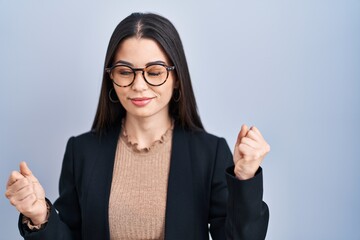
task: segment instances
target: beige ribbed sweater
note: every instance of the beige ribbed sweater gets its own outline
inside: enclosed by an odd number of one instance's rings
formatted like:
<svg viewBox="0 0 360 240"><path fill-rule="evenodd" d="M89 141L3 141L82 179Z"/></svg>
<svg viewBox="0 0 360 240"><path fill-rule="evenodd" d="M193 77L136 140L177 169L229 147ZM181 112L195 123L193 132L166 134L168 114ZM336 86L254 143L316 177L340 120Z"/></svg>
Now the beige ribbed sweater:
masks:
<svg viewBox="0 0 360 240"><path fill-rule="evenodd" d="M109 216L110 236L111 240L150 239L164 240L166 199L170 161L172 132L172 127L162 136L161 140L155 142L150 148L138 150L136 144L129 142L125 132L122 133L119 139L115 157L115 160L109 206Z"/></svg>

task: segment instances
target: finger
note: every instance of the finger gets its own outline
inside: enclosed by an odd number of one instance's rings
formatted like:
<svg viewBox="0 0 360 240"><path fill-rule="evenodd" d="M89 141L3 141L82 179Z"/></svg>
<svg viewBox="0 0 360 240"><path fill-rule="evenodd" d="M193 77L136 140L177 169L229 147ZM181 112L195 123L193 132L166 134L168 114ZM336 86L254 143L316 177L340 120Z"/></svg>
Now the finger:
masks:
<svg viewBox="0 0 360 240"><path fill-rule="evenodd" d="M27 162L21 162L20 165L20 172L22 175L27 177L32 176L32 172L31 171L28 167L26 163Z"/></svg>
<svg viewBox="0 0 360 240"><path fill-rule="evenodd" d="M22 201L12 200L10 201L12 205L16 206L19 212L23 213L25 215L26 215L25 213L30 212L34 204L37 200L35 193L27 195L24 199L20 200Z"/></svg>
<svg viewBox="0 0 360 240"><path fill-rule="evenodd" d="M241 143L244 144L248 145L249 146L254 149L260 148L259 147L259 143L252 139L248 137L245 137L241 139Z"/></svg>
<svg viewBox="0 0 360 240"><path fill-rule="evenodd" d="M27 162L21 162L20 165L20 173L31 181L31 182L36 183L38 182L38 179L34 176L32 172L28 167L26 163Z"/></svg>
<svg viewBox="0 0 360 240"><path fill-rule="evenodd" d="M263 138L262 134L261 133L258 128L257 128L254 126L252 126L251 129L252 130L256 133L262 138Z"/></svg>
<svg viewBox="0 0 360 240"><path fill-rule="evenodd" d="M239 151L241 154L243 158L247 158L253 154L254 150L253 148L246 144L241 143L239 146Z"/></svg>
<svg viewBox="0 0 360 240"><path fill-rule="evenodd" d="M270 146L266 141L259 130L259 129L254 126L252 126L248 133L249 136L254 136L255 139L256 135L260 138L257 141L258 143L262 145L263 153L265 154L269 152L270 150ZM255 135L252 134L255 133Z"/></svg>
<svg viewBox="0 0 360 240"><path fill-rule="evenodd" d="M32 194L34 194L34 191L32 186L28 185L17 192L11 197L16 201L21 201L27 197Z"/></svg>
<svg viewBox="0 0 360 240"><path fill-rule="evenodd" d="M257 142L261 142L262 140L261 136L259 136L251 127L246 136L247 137Z"/></svg>
<svg viewBox="0 0 360 240"><path fill-rule="evenodd" d="M243 157L243 159L248 160L256 160L260 159L262 155L261 155L260 151L254 149L248 145L241 143L239 146L239 150L241 153Z"/></svg>
<svg viewBox="0 0 360 240"><path fill-rule="evenodd" d="M23 178L18 180L13 184L12 185L7 187L7 189L5 193L5 196L9 199L14 196L22 189L30 185L30 180L26 179L28 178L23 177Z"/></svg>
<svg viewBox="0 0 360 240"><path fill-rule="evenodd" d="M239 145L240 143L242 138L245 137L248 131L248 129L247 125L243 124L237 138L237 142L236 145Z"/></svg>
<svg viewBox="0 0 360 240"><path fill-rule="evenodd" d="M14 183L20 179L24 178L24 176L22 174L17 171L13 171L10 175L7 183L7 187L9 187L14 184Z"/></svg>

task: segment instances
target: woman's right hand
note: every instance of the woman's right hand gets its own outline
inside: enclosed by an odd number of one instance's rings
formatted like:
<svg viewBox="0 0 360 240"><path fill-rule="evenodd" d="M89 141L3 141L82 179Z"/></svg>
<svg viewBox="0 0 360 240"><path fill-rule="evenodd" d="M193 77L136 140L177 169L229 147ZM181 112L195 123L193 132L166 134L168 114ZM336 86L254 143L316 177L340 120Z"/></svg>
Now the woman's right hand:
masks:
<svg viewBox="0 0 360 240"><path fill-rule="evenodd" d="M11 174L7 183L5 196L7 197L12 205L15 206L18 211L27 217L31 219L31 222L35 225L39 225L47 221L47 207L45 199L45 193L43 188L37 179L32 173L25 162L20 162L20 171L13 171Z"/></svg>

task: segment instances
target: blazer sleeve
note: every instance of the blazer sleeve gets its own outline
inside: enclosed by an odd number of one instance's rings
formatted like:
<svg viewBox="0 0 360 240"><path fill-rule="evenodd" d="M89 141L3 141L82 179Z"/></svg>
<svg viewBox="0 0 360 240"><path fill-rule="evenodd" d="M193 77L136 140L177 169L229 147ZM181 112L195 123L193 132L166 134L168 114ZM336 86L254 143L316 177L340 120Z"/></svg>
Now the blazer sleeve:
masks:
<svg viewBox="0 0 360 240"><path fill-rule="evenodd" d="M22 215L20 215L18 226L19 225L20 234L27 240L60 240L81 239L81 217L79 201L77 191L75 186L74 163L73 151L75 138L73 137L69 139L67 144L61 171L59 186L59 192L60 196L52 207L51 202L47 200L51 207L49 218L47 223L44 229L35 232L27 230L27 227L22 224Z"/></svg>
<svg viewBox="0 0 360 240"><path fill-rule="evenodd" d="M218 143L216 156L214 166L212 181L210 213L210 233L213 240L223 240L225 235L227 240L261 240L265 239L268 225L269 215L269 210L267 204L262 200L263 194L263 188L262 169L259 168L254 177L248 180L239 180L234 176L233 156L225 140L221 138Z"/></svg>

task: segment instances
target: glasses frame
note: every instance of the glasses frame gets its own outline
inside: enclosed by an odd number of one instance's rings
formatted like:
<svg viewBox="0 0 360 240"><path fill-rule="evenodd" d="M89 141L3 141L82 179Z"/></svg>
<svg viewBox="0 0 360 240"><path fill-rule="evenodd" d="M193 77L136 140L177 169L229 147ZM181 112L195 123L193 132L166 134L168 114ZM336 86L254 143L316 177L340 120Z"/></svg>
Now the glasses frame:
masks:
<svg viewBox="0 0 360 240"><path fill-rule="evenodd" d="M134 68L126 64L115 64L114 66L107 68L105 68L105 70L109 75L113 83L119 87L127 87L131 86L134 82L136 77L136 72L141 71L142 73L143 78L148 85L153 86L160 86L164 84L167 80L169 75L169 72L175 70L175 66L168 66L164 64L158 63L152 63L154 64L150 64L143 68ZM123 86L116 83L111 77L111 71L115 68L120 66L124 66L129 68L133 71L134 75L133 79L130 84L126 85ZM149 82L148 81L145 76L145 69L151 66L155 66L153 65L159 65L165 67L166 71L167 69L167 74L165 79L162 83L158 84L153 84Z"/></svg>

